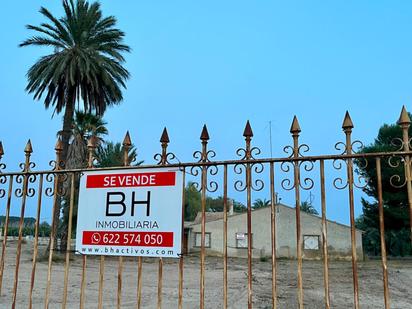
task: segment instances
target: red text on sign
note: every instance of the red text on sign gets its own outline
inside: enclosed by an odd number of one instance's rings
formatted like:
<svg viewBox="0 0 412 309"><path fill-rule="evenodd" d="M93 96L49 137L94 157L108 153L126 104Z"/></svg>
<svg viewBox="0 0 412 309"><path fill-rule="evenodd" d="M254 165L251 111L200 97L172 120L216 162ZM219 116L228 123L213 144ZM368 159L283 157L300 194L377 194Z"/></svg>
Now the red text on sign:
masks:
<svg viewBox="0 0 412 309"><path fill-rule="evenodd" d="M173 247L173 232L124 232L102 231L83 231L82 245L98 245L121 246L153 247Z"/></svg>

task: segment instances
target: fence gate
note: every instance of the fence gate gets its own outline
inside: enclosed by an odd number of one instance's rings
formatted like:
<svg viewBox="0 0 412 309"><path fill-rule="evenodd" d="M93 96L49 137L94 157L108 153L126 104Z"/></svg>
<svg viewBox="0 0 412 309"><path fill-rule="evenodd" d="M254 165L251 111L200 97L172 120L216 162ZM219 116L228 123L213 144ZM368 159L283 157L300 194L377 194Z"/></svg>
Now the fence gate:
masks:
<svg viewBox="0 0 412 309"><path fill-rule="evenodd" d="M409 131L410 119L404 107L398 121L403 136L396 151L366 153L361 142L352 140L352 120L347 112L343 123L344 141L334 145L338 153L327 155L308 155L309 146L299 141L301 130L296 116L291 127L292 145L284 147L285 157L259 158L260 148L253 146L253 131L248 121L243 134L246 144L237 150L235 159L220 161L214 160L216 153L208 148L209 135L205 125L200 136L201 148L193 154L194 162L180 163L168 149L169 138L165 128L161 137L161 152L155 156L156 165L136 165L129 162L130 137L128 133L123 144L124 155L123 166L115 168L95 168L96 138L90 138L88 145L88 168L67 169L61 160L62 144L59 140L55 146L56 156L49 171L36 170L31 158L33 150L29 140L24 150L25 158L18 172L8 172L4 163L0 164L0 208L2 236L0 263L0 304L2 308L161 308L323 308L408 308L411 304L411 281L403 277L408 271L403 269L408 262L388 261L385 237L385 192L406 192L408 199L404 204L408 212L412 214L411 156ZM74 244L79 188L79 181L86 171L138 170L147 168L160 170L166 168L183 170L182 206L191 207L184 187L196 188L200 201L199 215L194 222L186 222L182 230L183 250L177 258L118 257L89 255L87 251L76 252ZM364 261L360 233L355 226L355 206L359 201L358 194L371 186L377 189L379 260ZM319 217L307 215L301 208L309 192L315 192L320 211ZM327 220L327 210L338 208L348 214L350 226L345 227ZM349 243L345 254L349 259L338 260L332 251L345 242ZM377 177L368 179L356 171L367 165L372 166ZM221 201L222 211L210 214L210 197L217 197ZM342 240L332 244L327 242L338 234L338 228L346 229ZM269 197L262 209L253 204L255 198ZM279 197L289 195L293 203L288 207L280 203ZM392 173L389 182L382 180L382 168ZM286 223L281 214L293 211L293 217ZM234 208L241 213L233 214L233 199L240 201ZM314 225L319 232L318 236L308 229ZM264 250L260 247L260 241L269 243ZM318 250L319 255L310 256L311 250ZM0 143L0 160L4 154L3 147ZM396 277L403 278L403 284L396 281ZM286 250L290 259L283 259ZM287 239L291 245L282 245Z"/></svg>

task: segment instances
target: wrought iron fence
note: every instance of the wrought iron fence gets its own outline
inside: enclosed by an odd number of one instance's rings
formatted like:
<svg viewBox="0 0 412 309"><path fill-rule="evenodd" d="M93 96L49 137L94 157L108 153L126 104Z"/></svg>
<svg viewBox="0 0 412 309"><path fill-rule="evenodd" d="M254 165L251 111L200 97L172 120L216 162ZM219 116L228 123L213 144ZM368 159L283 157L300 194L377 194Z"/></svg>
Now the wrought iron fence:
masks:
<svg viewBox="0 0 412 309"><path fill-rule="evenodd" d="M354 125L347 112L342 126L346 140L335 145L339 153L328 155L307 155L310 146L299 142L301 130L296 116L290 129L293 145L284 147L285 157L258 158L261 149L252 145L253 131L248 121L243 134L246 144L235 152L239 158L232 160L214 161L216 153L208 148L209 134L205 125L201 133L201 149L193 154L195 162L182 163L177 161L174 153L168 152L169 137L165 128L161 136L161 152L155 155L156 165L131 166L127 155L132 143L128 132L123 142L124 154L124 166L113 168L95 168L96 139L91 138L88 144L88 170L135 169L165 167L181 168L187 178L183 181L184 185L189 178L193 180L201 195L201 240L200 253L199 308L205 308L205 292L206 226L207 194L218 192L223 193L222 244L223 275L222 280L223 295L221 304L223 308L228 308L228 222L229 188L245 196L246 205L247 253L247 307L252 308L254 302L253 287L253 257L252 234L254 227L252 223L252 194L266 188L270 196L270 229L266 231L271 240L271 307L278 308L276 216L276 196L275 183L279 182L281 189L294 193L297 271L297 302L299 308L304 308L303 267L303 243L301 211L301 193L318 186L320 190L321 212L321 254L323 263L324 307L330 308L329 262L327 220L327 197L325 163L329 161L336 170L346 169L346 177L334 177L333 185L337 190L347 190L350 221L350 255L352 264L353 308L360 308L359 295L358 261L355 219L355 188L365 188L370 180L357 178L354 165L363 166L372 162L376 165L376 172L379 212L379 225L382 268L383 298L385 308L390 308L387 257L385 237L383 192L388 189L382 185L382 161L388 162L389 166L396 168L402 163L404 175L394 174L390 180L393 187L406 188L411 222L412 214L411 142L408 132L411 121L404 107L398 122L404 134L397 151L375 153L355 152L355 148L363 148L361 141L353 141L351 136ZM61 298L61 308L67 308L70 269L73 253L72 249L73 221L76 204L76 183L86 169L66 169L61 159L62 145L60 139L55 146L56 158L51 162L52 170L34 171L35 165L31 160L33 150L30 140L24 149L25 161L21 163L19 172L7 172L5 164L0 163L0 206L5 215L0 265L0 302L4 303L8 299L4 292L5 284L11 294L10 304L12 308L20 307L19 298L27 298L28 308L37 307L41 301L47 309L50 303L54 260L59 222L61 218L60 207L65 196L68 202L67 243L64 252L64 279ZM24 221L28 200L36 198L36 218L31 268L28 291L18 294L23 238ZM37 269L39 256L39 231L41 211L47 197L52 199L52 216L47 259L47 269ZM20 215L16 252L7 252L10 242L7 234L11 208L20 206ZM99 264L97 308L103 308L106 257L101 254ZM184 262L186 257L183 253L179 258L176 307L183 308ZM142 257L137 257L136 308L142 308L143 274L144 262ZM88 255L82 254L79 306L84 309L87 279ZM122 306L124 289L123 283L124 257L118 257L116 305L118 309ZM158 258L157 307L162 308L164 258ZM40 272L48 272L41 285L44 297L33 301L36 275ZM13 270L5 267L6 253L15 257L13 282L3 280L5 273ZM3 147L0 143L0 160L4 154ZM311 176L306 173L315 173L318 168L319 174ZM228 180L229 174L233 179L232 183Z"/></svg>

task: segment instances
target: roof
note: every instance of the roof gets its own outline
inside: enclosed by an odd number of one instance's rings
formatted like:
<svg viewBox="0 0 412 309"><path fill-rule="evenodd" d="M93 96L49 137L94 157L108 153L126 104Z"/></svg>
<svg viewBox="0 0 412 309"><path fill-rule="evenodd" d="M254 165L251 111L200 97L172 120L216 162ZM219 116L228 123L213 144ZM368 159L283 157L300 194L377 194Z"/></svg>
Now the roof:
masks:
<svg viewBox="0 0 412 309"><path fill-rule="evenodd" d="M205 212L206 220L206 222L221 220L223 219L223 212ZM185 222L185 227L191 226L199 224L201 224L202 213L200 212L199 211L196 217L193 222ZM276 207L280 206L287 209L295 211L295 208L284 204L279 203L275 205ZM336 224L347 228L351 228L349 226L335 221L329 220L325 220L330 223ZM242 215L247 215L247 212L235 212L234 214L229 216L232 217ZM261 210L270 209L270 206L266 207L255 209L252 208L252 212L261 211ZM304 212L305 215L311 216L316 218L320 220L322 219L320 216ZM364 232L361 230L356 228L357 231ZM186 225L186 223L190 223L187 226Z"/></svg>

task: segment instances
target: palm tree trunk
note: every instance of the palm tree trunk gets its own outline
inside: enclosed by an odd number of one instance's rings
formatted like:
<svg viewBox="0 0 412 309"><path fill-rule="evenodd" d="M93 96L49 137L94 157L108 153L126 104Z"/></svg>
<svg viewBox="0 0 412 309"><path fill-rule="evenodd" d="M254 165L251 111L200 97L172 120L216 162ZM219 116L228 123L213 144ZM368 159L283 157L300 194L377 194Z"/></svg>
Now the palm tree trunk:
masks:
<svg viewBox="0 0 412 309"><path fill-rule="evenodd" d="M70 139L72 134L72 129L74 113L75 102L73 94L68 94L67 102L63 119L63 127L61 132L61 136L63 147L61 155L61 162L66 164ZM55 211L53 215L53 229L55 233L56 237L55 243L57 244L57 231L60 235L60 250L65 250L67 242L67 222L62 222L61 229L59 231L60 221L60 217L62 205L62 196L57 196ZM61 188L65 186L60 179L58 187ZM64 208L62 212L65 212Z"/></svg>

